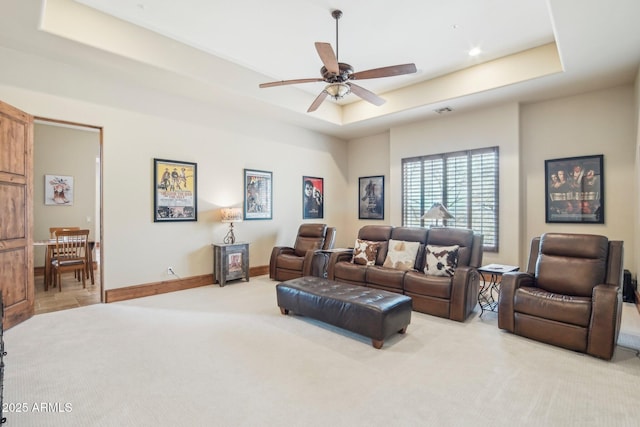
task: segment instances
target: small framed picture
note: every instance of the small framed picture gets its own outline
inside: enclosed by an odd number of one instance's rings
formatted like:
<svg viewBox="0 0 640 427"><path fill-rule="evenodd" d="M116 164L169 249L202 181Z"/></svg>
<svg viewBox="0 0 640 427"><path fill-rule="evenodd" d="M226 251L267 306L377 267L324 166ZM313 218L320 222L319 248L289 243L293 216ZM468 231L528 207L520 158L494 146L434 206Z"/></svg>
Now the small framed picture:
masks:
<svg viewBox="0 0 640 427"><path fill-rule="evenodd" d="M72 176L54 175L45 175L45 205L65 206L69 206L73 205L74 199L74 179Z"/></svg>
<svg viewBox="0 0 640 427"><path fill-rule="evenodd" d="M546 218L546 223L583 223L604 224L604 182L603 155L588 156L545 160L545 186L546 192L545 196Z"/></svg>
<svg viewBox="0 0 640 427"><path fill-rule="evenodd" d="M160 159L154 159L154 222L187 221L197 221L197 164L195 163Z"/></svg>
<svg viewBox="0 0 640 427"><path fill-rule="evenodd" d="M272 172L248 169L244 169L244 188L245 192L244 203L244 220L263 220L272 219Z"/></svg>
<svg viewBox="0 0 640 427"><path fill-rule="evenodd" d="M384 176L359 177L359 191L358 195L359 215L359 219L369 219L384 220Z"/></svg>
<svg viewBox="0 0 640 427"><path fill-rule="evenodd" d="M323 207L324 193L323 178L303 176L303 219L316 219L323 218Z"/></svg>

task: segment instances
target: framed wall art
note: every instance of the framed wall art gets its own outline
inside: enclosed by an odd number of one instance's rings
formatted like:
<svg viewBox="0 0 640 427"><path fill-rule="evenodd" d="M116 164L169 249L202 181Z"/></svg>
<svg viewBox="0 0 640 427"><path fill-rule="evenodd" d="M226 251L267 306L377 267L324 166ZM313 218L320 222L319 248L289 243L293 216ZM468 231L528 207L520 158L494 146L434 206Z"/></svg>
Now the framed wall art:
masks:
<svg viewBox="0 0 640 427"><path fill-rule="evenodd" d="M154 159L154 222L187 221L197 221L197 163L158 159Z"/></svg>
<svg viewBox="0 0 640 427"><path fill-rule="evenodd" d="M546 160L545 165L546 192L545 196L546 216L546 223L586 223L603 224L605 212L603 155L588 156Z"/></svg>
<svg viewBox="0 0 640 427"><path fill-rule="evenodd" d="M358 195L359 215L359 219L369 219L384 220L384 176L368 176L359 178L359 191Z"/></svg>
<svg viewBox="0 0 640 427"><path fill-rule="evenodd" d="M324 193L323 178L303 176L303 219L316 219L323 218L323 205Z"/></svg>
<svg viewBox="0 0 640 427"><path fill-rule="evenodd" d="M44 187L45 191L45 205L66 206L72 206L74 201L74 179L72 176L54 175L45 175L45 183Z"/></svg>
<svg viewBox="0 0 640 427"><path fill-rule="evenodd" d="M256 170L244 169L244 189L245 193L244 200L244 220L261 220L272 219L272 172Z"/></svg>

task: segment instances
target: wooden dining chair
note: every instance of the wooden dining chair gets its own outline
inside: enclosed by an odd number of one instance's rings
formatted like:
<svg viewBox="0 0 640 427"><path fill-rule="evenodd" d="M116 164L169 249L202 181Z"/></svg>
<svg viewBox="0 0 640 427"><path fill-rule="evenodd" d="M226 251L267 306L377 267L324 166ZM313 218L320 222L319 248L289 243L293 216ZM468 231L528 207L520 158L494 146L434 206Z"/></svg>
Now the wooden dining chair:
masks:
<svg viewBox="0 0 640 427"><path fill-rule="evenodd" d="M82 280L83 288L86 288L87 266L88 240L89 230L61 230L56 232L56 242L55 251L51 260L51 267L53 279L53 287L57 285L60 292L62 283L61 276L63 272L73 271L78 273L78 278Z"/></svg>
<svg viewBox="0 0 640 427"><path fill-rule="evenodd" d="M77 226L70 226L66 227L49 227L50 239L55 240L56 236L56 232L70 230L78 230L81 228ZM55 245L49 245L46 252L45 257L46 255L45 263L50 266L52 260L55 256ZM45 291L48 291L49 286L54 286L51 275L45 275ZM76 272L76 278L80 278L79 277Z"/></svg>
<svg viewBox="0 0 640 427"><path fill-rule="evenodd" d="M73 227L51 227L49 228L50 234L50 238L55 240L56 236L56 232L61 231L75 230L79 230L81 228L76 226L71 226Z"/></svg>

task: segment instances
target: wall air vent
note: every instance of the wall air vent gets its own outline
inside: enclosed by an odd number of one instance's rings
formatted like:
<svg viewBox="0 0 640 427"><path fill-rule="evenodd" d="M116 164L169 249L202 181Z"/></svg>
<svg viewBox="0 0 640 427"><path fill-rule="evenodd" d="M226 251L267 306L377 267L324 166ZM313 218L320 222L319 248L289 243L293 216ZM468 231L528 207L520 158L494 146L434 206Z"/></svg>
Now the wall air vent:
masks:
<svg viewBox="0 0 640 427"><path fill-rule="evenodd" d="M446 113L451 112L454 110L450 107L441 107L443 108L435 109L434 111L439 114L443 114Z"/></svg>

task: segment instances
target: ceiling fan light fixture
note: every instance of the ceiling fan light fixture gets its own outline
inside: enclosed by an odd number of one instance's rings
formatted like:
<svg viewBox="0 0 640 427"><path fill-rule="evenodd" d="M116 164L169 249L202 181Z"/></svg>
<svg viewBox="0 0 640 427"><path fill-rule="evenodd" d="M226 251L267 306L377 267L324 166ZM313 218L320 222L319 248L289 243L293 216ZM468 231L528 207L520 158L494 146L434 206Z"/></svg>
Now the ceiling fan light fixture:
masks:
<svg viewBox="0 0 640 427"><path fill-rule="evenodd" d="M344 83L333 83L325 86L325 91L332 97L337 100L342 98L350 93L351 91L350 87Z"/></svg>

